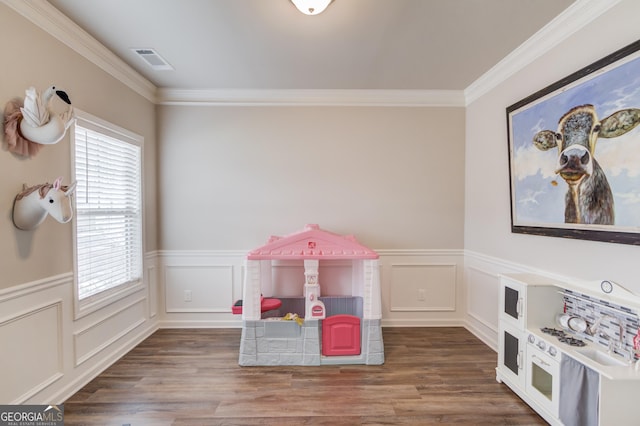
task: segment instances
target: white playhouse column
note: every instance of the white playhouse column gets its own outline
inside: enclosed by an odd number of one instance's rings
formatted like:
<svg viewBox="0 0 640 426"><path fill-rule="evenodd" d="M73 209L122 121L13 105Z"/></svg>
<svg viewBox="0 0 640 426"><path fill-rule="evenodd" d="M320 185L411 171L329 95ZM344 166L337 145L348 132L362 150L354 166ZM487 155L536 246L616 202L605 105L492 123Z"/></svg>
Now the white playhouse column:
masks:
<svg viewBox="0 0 640 426"><path fill-rule="evenodd" d="M305 319L324 319L326 315L326 310L324 304L319 300L320 294L320 287L318 277L319 260L315 259L304 260L305 276L304 294L305 300Z"/></svg>
<svg viewBox="0 0 640 426"><path fill-rule="evenodd" d="M363 261L363 310L363 319L382 319L381 296L381 291L379 271L379 263L378 259L368 259Z"/></svg>
<svg viewBox="0 0 640 426"><path fill-rule="evenodd" d="M242 317L243 321L255 321L261 319L261 307L260 303L261 289L261 262L254 260L246 260L245 263L246 271L243 288L243 302Z"/></svg>
<svg viewBox="0 0 640 426"><path fill-rule="evenodd" d="M257 327L260 322L261 316L260 296L261 288L261 260L246 260L245 261L245 269L246 271L243 286L243 294L242 321L243 325L240 345L239 364L245 366L259 364L258 357Z"/></svg>
<svg viewBox="0 0 640 426"><path fill-rule="evenodd" d="M380 365L384 363L384 348L381 323L382 316L381 299L381 291L379 271L379 261L376 259L363 260L362 280L364 293L363 298L363 334L362 338L363 354L365 357L365 364L372 365Z"/></svg>

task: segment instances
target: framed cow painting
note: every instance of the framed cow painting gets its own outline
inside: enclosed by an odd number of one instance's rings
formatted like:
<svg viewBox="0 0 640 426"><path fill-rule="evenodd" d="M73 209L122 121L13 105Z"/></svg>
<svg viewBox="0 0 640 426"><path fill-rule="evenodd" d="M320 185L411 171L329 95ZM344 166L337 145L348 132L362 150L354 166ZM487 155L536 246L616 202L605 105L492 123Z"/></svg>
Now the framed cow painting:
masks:
<svg viewBox="0 0 640 426"><path fill-rule="evenodd" d="M507 107L507 118L509 146L511 218L512 232L640 245L640 40Z"/></svg>

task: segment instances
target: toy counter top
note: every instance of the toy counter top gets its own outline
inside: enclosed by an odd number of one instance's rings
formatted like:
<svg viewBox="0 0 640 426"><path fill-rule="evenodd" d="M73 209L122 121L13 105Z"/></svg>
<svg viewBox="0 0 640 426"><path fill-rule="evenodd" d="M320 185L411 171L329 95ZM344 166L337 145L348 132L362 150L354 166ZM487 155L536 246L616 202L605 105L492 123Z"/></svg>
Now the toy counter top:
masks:
<svg viewBox="0 0 640 426"><path fill-rule="evenodd" d="M261 298L261 312L266 312L271 310L278 309L282 304L281 300L274 298ZM232 314L242 314L243 301L238 299L232 307Z"/></svg>

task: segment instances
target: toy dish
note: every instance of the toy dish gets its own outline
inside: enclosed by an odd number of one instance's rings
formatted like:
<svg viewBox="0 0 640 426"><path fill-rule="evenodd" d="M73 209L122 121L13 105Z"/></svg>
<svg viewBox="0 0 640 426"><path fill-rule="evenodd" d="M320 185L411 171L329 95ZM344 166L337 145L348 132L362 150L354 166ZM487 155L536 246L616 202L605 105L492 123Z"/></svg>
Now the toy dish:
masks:
<svg viewBox="0 0 640 426"><path fill-rule="evenodd" d="M569 329L569 325L568 323L571 317L572 318L573 317L568 314L559 314L557 317L557 323L564 329Z"/></svg>
<svg viewBox="0 0 640 426"><path fill-rule="evenodd" d="M573 317L569 318L568 324L569 328L574 331L577 332L585 332L587 327L587 324L585 320L579 317Z"/></svg>

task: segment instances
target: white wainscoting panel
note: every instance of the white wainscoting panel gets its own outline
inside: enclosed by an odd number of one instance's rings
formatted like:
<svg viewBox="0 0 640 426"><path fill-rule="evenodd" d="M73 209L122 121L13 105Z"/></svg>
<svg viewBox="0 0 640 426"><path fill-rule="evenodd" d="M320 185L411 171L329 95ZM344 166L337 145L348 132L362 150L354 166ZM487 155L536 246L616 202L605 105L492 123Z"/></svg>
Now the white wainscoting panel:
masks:
<svg viewBox="0 0 640 426"><path fill-rule="evenodd" d="M496 289L498 289L500 284L500 280L498 275L475 267L468 267L467 270L469 286L467 288L468 297L467 310L468 315L494 332L498 333L498 320L499 298Z"/></svg>
<svg viewBox="0 0 640 426"><path fill-rule="evenodd" d="M465 326L465 307L463 271L464 259L463 250L379 250L381 277L383 326ZM244 267L247 251L160 251L158 257L160 300L160 326L180 328L197 327L238 327L242 325L241 316L231 314L231 307L235 300L242 298ZM351 261L333 260L319 261L319 278L322 295L351 295L353 274L353 267ZM274 261L272 268L272 288L274 297L303 296L304 270L303 261ZM185 290L191 290L191 302L185 302ZM418 300L419 290L424 290L424 300Z"/></svg>
<svg viewBox="0 0 640 426"><path fill-rule="evenodd" d="M154 302L149 302L149 295L154 294L154 289L141 289L112 301L79 318L74 318L74 275L71 272L13 286L0 291L0 404L60 404L156 330L158 322L150 319L149 313ZM145 257L145 274L157 263L156 255L148 253ZM144 276L144 282L154 285L154 280Z"/></svg>
<svg viewBox="0 0 640 426"><path fill-rule="evenodd" d="M402 249L398 250L377 250L380 257L383 327L408 326L464 326L492 348L497 348L497 313L499 274L513 272L529 272L545 275L549 273L474 252L454 249ZM241 299L246 251L159 251L157 260L158 276L159 319L161 327L241 327L241 317L230 313L231 306L236 299ZM283 261L274 263L272 276L273 296L301 296L304 279L302 262ZM320 279L322 295L346 294L353 268L345 261L320 261ZM192 302L184 302L185 290L191 290Z"/></svg>
<svg viewBox="0 0 640 426"><path fill-rule="evenodd" d="M79 366L91 358L109 347L145 322L145 307L146 299L142 297L128 303L122 308L108 314L84 328L74 333L75 361L75 365Z"/></svg>
<svg viewBox="0 0 640 426"><path fill-rule="evenodd" d="M498 319L500 279L500 274L526 272L549 276L548 272L530 268L524 265L518 264L472 251L465 251L465 283L467 291L467 301L466 306L467 316L466 327L492 349L497 350L498 346Z"/></svg>
<svg viewBox="0 0 640 426"><path fill-rule="evenodd" d="M456 264L448 264L406 263L408 264L395 263L391 265L390 311L406 311L410 312L431 311L456 311Z"/></svg>
<svg viewBox="0 0 640 426"><path fill-rule="evenodd" d="M233 303L233 265L179 266L174 265L165 267L165 278L166 312L211 312L226 313L231 312L231 307Z"/></svg>
<svg viewBox="0 0 640 426"><path fill-rule="evenodd" d="M0 352L0 375L2 382L0 389L0 399L3 403L23 401L36 394L63 376L62 327L62 300L58 299L40 306L33 306L21 312L12 313L0 319L0 341L2 345Z"/></svg>
<svg viewBox="0 0 640 426"><path fill-rule="evenodd" d="M247 251L208 251L173 250L158 252L158 274L159 304L161 308L159 314L160 327L167 328L232 327L240 327L242 323L241 316L232 314L231 308L235 301L242 298L242 289L244 273L244 263ZM191 301L184 300L190 297Z"/></svg>

